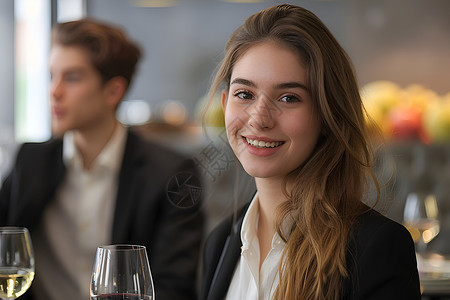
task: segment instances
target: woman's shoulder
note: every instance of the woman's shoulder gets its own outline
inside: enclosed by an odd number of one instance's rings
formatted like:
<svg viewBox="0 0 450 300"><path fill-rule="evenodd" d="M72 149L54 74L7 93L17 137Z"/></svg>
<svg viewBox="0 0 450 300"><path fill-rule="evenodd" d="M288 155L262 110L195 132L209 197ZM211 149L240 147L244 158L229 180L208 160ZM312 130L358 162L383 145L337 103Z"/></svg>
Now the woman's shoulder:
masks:
<svg viewBox="0 0 450 300"><path fill-rule="evenodd" d="M373 209L368 209L365 213L361 214L357 220L350 241L349 256L350 280L351 284L347 290L348 296L344 299L420 299L420 292L414 244L411 236L404 226L392 220Z"/></svg>
<svg viewBox="0 0 450 300"><path fill-rule="evenodd" d="M359 254L356 256L363 257L375 251L379 254L383 253L390 256L396 253L414 253L414 244L411 236L408 230L401 224L385 216L374 209L369 209L359 216L354 225L353 231L350 239L351 247Z"/></svg>
<svg viewBox="0 0 450 300"><path fill-rule="evenodd" d="M379 212L372 208L368 208L365 212L358 217L355 223L353 237L365 240L368 239L373 239L377 237L382 237L385 239L389 237L394 237L398 238L402 237L403 239L412 240L411 236L405 227L397 222L383 215Z"/></svg>

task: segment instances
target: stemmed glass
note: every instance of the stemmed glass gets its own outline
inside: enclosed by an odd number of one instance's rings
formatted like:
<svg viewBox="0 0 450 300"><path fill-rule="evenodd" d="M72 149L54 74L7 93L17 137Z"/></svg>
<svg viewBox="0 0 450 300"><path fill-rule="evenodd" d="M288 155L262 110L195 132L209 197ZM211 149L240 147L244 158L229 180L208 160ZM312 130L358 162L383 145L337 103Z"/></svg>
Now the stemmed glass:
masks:
<svg viewBox="0 0 450 300"><path fill-rule="evenodd" d="M416 192L411 192L407 197L404 209L404 225L409 231L416 245L416 251L421 254L427 250L427 244L437 236L440 230L438 215L438 208L436 198L434 194L430 193Z"/></svg>
<svg viewBox="0 0 450 300"><path fill-rule="evenodd" d="M153 282L146 250L145 246L133 245L110 245L106 246L98 247L92 274L91 279L90 291L91 299L96 300L155 300Z"/></svg>
<svg viewBox="0 0 450 300"><path fill-rule="evenodd" d="M0 299L15 299L25 293L31 285L35 274L34 255L29 231L25 228L17 227L0 227Z"/></svg>

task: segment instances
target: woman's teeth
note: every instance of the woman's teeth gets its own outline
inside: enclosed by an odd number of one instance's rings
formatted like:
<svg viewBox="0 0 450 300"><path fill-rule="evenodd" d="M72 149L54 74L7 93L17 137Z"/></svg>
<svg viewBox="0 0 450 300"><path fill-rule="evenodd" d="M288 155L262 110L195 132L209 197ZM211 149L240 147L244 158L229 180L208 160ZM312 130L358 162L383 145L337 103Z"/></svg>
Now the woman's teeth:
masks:
<svg viewBox="0 0 450 300"><path fill-rule="evenodd" d="M266 142L262 141L254 140L247 138L246 139L247 143L255 147L260 148L272 148L277 147L284 143L285 142Z"/></svg>

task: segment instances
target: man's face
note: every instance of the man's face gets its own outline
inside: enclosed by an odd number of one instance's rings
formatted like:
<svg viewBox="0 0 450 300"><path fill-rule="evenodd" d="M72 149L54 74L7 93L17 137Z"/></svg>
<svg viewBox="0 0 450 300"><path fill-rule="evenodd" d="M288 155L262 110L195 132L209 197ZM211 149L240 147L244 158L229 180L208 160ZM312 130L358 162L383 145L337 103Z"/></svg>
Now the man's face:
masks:
<svg viewBox="0 0 450 300"><path fill-rule="evenodd" d="M84 131L95 130L96 126L102 123L108 118L115 118L114 108L108 102L108 90L97 70L90 63L88 54L84 49L77 47L54 45L50 51L49 68L51 77L49 93L50 93L50 101L52 125L52 130L54 134L61 135L70 130Z"/></svg>

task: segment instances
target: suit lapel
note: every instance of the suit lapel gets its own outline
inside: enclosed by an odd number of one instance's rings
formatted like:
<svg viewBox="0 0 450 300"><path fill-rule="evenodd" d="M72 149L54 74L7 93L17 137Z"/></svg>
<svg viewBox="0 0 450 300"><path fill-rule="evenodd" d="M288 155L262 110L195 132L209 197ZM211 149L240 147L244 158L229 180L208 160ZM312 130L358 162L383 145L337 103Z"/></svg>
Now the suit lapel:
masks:
<svg viewBox="0 0 450 300"><path fill-rule="evenodd" d="M127 140L121 169L119 174L118 187L113 223L112 243L124 243L129 236L130 224L132 224L130 219L134 217L132 210L135 209L135 202L137 202L140 194L139 189L146 185L139 182L142 178L139 174L141 171L143 159L143 155L140 150L138 138L128 131Z"/></svg>
<svg viewBox="0 0 450 300"><path fill-rule="evenodd" d="M236 224L234 224L231 234L227 238L226 242L213 277L207 299L212 300L223 299L225 296L232 278L234 271L236 265L240 255L242 246L240 232L242 224L243 218L243 214Z"/></svg>

